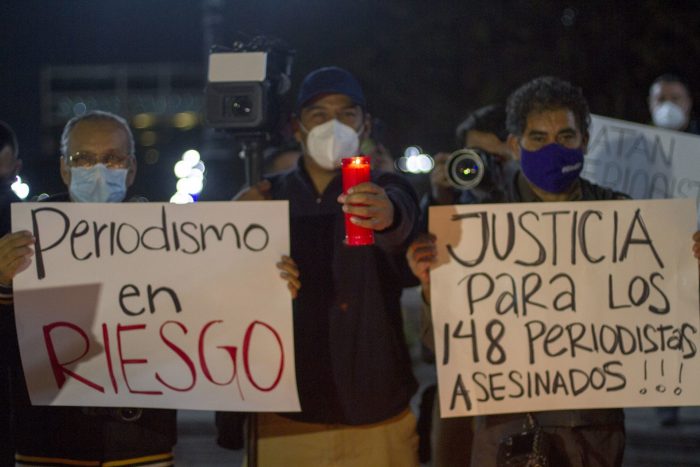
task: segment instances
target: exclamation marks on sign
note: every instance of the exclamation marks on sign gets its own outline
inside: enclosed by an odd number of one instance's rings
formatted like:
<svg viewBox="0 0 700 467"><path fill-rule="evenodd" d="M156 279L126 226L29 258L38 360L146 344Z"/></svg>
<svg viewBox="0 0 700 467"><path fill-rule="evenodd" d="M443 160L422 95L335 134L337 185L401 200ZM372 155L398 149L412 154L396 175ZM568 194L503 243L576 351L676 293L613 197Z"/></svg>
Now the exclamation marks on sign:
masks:
<svg viewBox="0 0 700 467"><path fill-rule="evenodd" d="M681 383L682 385L682 377L684 365L681 361L679 368L678 377L678 386L672 391L676 395L680 395L682 392ZM648 382L648 361L644 359L643 370L643 376L645 384ZM658 383L655 388L657 393L665 393L667 389L664 383ZM662 359L660 363L660 375L663 381L665 377L665 361ZM644 395L648 392L646 386L644 386L639 390L640 394Z"/></svg>
<svg viewBox="0 0 700 467"><path fill-rule="evenodd" d="M678 385L679 386L674 389L674 393L675 395L679 395L683 392L682 391L681 385L682 383L683 363L681 362L679 370L678 379Z"/></svg>

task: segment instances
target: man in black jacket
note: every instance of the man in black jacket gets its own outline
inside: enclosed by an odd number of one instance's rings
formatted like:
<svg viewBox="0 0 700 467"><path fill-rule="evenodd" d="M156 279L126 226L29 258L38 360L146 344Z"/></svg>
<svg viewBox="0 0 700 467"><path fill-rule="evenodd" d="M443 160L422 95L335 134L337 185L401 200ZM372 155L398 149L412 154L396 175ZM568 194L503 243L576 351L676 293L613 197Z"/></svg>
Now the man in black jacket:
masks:
<svg viewBox="0 0 700 467"><path fill-rule="evenodd" d="M14 367L16 373L13 383L15 406L16 465L102 465L107 462L116 465L149 465L168 466L173 464L171 451L176 441L176 411L133 408L111 408L31 406L25 385L20 362L16 361ZM49 199L53 201L94 202L120 202L124 200L127 188L133 183L136 172L136 162L133 136L125 120L111 113L94 111L70 120L64 128L61 143L61 176L69 192ZM32 245L34 240L28 231L6 234L0 241L0 283L9 284L14 276L29 265ZM1 312L11 313L12 309Z"/></svg>
<svg viewBox="0 0 700 467"><path fill-rule="evenodd" d="M284 199L290 202L291 255L298 265L302 287L294 304L294 323L296 370L302 412L259 415L258 463L262 466L299 466L322 465L353 466L418 466L415 420L407 405L416 388L403 335L400 299L402 284L400 271L406 247L413 238L419 211L416 195L406 181L394 174L374 172L370 182L360 184L344 196L339 169L341 158L357 155L360 139L371 129L362 88L351 74L337 67L326 67L312 72L304 79L297 101L295 136L301 145L303 154L296 168L265 180L240 194L237 200ZM353 223L374 230L376 244L369 246L349 246L345 244L344 213L351 214Z"/></svg>

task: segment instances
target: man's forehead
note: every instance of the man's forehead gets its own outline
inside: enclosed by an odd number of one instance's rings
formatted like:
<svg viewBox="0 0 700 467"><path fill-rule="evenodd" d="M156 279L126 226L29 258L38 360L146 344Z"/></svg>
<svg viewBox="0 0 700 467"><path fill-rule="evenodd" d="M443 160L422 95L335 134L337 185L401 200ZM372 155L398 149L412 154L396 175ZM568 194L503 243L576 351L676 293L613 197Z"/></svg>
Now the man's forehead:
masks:
<svg viewBox="0 0 700 467"><path fill-rule="evenodd" d="M689 91L683 83L676 81L661 81L653 85L651 89L651 93L653 96L663 94L671 94L678 95L689 96Z"/></svg>
<svg viewBox="0 0 700 467"><path fill-rule="evenodd" d="M336 93L331 94L322 94L314 98L302 107L302 112L318 108L354 108L359 106L352 99L351 97L344 94Z"/></svg>
<svg viewBox="0 0 700 467"><path fill-rule="evenodd" d="M98 120L90 121L86 120L77 123L70 133L68 137L65 157L79 152L86 153L104 154L109 153L123 154L135 159L127 131L120 123L109 120Z"/></svg>
<svg viewBox="0 0 700 467"><path fill-rule="evenodd" d="M102 143L108 140L115 142L118 141L127 145L128 139L128 135L126 131L121 125L116 122L105 120L86 121L79 121L69 134L69 143L73 143L77 142L84 143Z"/></svg>
<svg viewBox="0 0 700 467"><path fill-rule="evenodd" d="M558 131L569 128L578 131L580 131L574 112L568 108L558 108L554 109L539 109L531 111L527 116L525 131L546 131L552 127L556 127Z"/></svg>

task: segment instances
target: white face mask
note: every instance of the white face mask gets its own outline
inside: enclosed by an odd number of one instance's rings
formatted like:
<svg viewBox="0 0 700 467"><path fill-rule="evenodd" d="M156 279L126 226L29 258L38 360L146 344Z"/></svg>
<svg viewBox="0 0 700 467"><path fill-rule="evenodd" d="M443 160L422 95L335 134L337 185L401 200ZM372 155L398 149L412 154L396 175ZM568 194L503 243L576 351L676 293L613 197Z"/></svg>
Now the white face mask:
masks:
<svg viewBox="0 0 700 467"><path fill-rule="evenodd" d="M91 167L71 167L71 179L69 189L71 199L76 202L122 202L126 195L126 177L129 169L113 169L107 168L104 164L98 163Z"/></svg>
<svg viewBox="0 0 700 467"><path fill-rule="evenodd" d="M682 108L673 102L667 101L655 108L652 114L652 118L654 125L659 127L676 130L681 130L686 123L686 117Z"/></svg>
<svg viewBox="0 0 700 467"><path fill-rule="evenodd" d="M303 132L307 132L306 147L308 153L319 166L327 170L333 170L340 167L342 158L356 156L359 149L359 137L357 132L351 127L340 122L336 119L333 119L315 127L309 132L301 125Z"/></svg>

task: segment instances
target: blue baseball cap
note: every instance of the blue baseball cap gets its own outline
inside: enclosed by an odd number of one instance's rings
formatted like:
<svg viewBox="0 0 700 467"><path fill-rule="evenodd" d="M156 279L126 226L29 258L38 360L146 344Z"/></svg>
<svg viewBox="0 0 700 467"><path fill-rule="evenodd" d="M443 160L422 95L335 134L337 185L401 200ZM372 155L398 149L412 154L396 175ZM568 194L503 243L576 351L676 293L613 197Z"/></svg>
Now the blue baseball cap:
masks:
<svg viewBox="0 0 700 467"><path fill-rule="evenodd" d="M365 107L365 101L364 94L360 85L356 78L350 72L338 67L332 66L317 69L307 75L301 85L297 100L296 111L300 112L303 107L313 99L324 94L341 94L349 96L355 104Z"/></svg>

